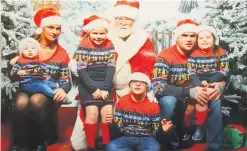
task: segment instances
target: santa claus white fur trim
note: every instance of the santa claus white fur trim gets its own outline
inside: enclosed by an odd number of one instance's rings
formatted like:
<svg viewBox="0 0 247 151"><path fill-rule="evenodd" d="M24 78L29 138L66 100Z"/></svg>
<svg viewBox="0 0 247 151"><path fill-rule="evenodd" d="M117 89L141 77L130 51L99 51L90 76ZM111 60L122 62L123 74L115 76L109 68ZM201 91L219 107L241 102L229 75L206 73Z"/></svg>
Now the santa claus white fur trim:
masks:
<svg viewBox="0 0 247 151"><path fill-rule="evenodd" d="M116 69L113 81L114 85L116 89L116 93L120 96L122 96L128 92L129 92L128 88L125 86L128 86L129 78L129 77L131 73L131 67L129 63L129 61L140 49L145 43L147 39L147 35L144 31L140 30L136 30L135 32L131 34L129 38L125 41L122 40L119 36L115 34L117 32L111 31L109 32L108 36L110 40L114 43L114 46L118 54L118 58L116 64Z"/></svg>
<svg viewBox="0 0 247 151"><path fill-rule="evenodd" d="M126 5L118 5L114 7L113 10L113 16L114 18L119 17L127 17L132 19L135 20L139 17L138 16L139 9L137 9L137 8Z"/></svg>
<svg viewBox="0 0 247 151"><path fill-rule="evenodd" d="M80 114L81 110L81 106L78 102L78 107L77 116L73 131L70 139L72 146L74 150L85 150L87 147L86 139L85 137L85 133L83 129L84 127L83 121L81 119Z"/></svg>

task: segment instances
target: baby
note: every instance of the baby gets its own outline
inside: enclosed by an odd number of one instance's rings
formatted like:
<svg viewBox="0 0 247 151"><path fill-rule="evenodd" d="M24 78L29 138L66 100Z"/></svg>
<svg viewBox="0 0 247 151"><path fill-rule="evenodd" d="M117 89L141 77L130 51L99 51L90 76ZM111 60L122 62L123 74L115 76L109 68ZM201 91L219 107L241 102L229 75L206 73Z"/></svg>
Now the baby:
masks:
<svg viewBox="0 0 247 151"><path fill-rule="evenodd" d="M12 70L11 73L12 76L18 78L19 82L20 90L25 92L32 93L38 93L38 92L42 93L47 96L53 98L55 95L54 90L59 87L58 83L46 80L49 78L45 75L43 75L45 69L45 65L39 59L40 44L34 39L32 38L24 38L20 43L18 48L18 52L20 56L17 61L14 65Z"/></svg>

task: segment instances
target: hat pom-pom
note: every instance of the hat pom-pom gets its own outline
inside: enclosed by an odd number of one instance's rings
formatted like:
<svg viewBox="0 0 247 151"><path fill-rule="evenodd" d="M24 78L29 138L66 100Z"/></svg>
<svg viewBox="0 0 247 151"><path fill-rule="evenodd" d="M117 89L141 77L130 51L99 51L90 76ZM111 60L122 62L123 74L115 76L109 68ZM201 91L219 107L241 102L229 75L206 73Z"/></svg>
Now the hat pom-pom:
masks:
<svg viewBox="0 0 247 151"><path fill-rule="evenodd" d="M41 34L43 30L42 28L37 28L35 32L37 34Z"/></svg>

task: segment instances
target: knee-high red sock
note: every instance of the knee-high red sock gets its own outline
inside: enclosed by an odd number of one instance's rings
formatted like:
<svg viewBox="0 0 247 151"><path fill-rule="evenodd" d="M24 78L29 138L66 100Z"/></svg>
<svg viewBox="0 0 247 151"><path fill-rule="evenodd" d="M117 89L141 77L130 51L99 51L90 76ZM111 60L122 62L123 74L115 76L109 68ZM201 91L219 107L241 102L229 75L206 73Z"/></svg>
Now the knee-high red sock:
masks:
<svg viewBox="0 0 247 151"><path fill-rule="evenodd" d="M107 145L110 141L110 137L108 125L109 124L101 123L102 136L102 140L103 144Z"/></svg>
<svg viewBox="0 0 247 151"><path fill-rule="evenodd" d="M204 111L201 112L196 110L197 124L200 125L204 124L205 121L207 116L208 110Z"/></svg>
<svg viewBox="0 0 247 151"><path fill-rule="evenodd" d="M86 134L87 145L91 148L95 148L95 140L97 129L97 124L90 124L86 123L84 124L85 136Z"/></svg>

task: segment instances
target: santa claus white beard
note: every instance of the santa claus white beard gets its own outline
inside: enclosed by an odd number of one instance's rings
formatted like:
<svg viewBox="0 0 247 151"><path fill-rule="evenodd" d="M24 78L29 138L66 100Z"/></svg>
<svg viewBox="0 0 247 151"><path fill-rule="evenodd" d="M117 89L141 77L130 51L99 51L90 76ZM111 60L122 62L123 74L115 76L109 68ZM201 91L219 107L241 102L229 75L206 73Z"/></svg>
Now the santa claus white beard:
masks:
<svg viewBox="0 0 247 151"><path fill-rule="evenodd" d="M116 34L121 38L125 38L129 36L133 33L135 32L136 28L137 27L133 24L130 28L126 29L116 28L115 29Z"/></svg>

